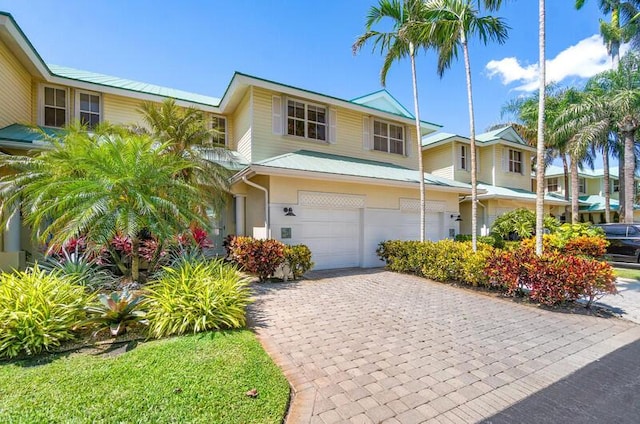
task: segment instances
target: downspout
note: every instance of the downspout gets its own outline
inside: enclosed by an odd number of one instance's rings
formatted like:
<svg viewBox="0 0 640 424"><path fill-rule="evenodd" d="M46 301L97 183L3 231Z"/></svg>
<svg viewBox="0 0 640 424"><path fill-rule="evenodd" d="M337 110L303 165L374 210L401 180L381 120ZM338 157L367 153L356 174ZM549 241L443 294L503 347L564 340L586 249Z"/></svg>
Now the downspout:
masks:
<svg viewBox="0 0 640 424"><path fill-rule="evenodd" d="M267 238L271 238L270 224L269 215L269 195L268 190L264 187L252 182L248 180L246 176L242 176L242 181L246 184L250 186L260 190L264 192L265 196L265 226L266 234Z"/></svg>

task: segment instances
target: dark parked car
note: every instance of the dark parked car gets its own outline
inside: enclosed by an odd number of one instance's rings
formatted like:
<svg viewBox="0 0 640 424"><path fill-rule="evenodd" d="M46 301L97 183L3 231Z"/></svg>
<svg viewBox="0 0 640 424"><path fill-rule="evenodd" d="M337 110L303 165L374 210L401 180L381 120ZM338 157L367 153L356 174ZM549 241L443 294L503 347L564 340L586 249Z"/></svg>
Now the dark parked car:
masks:
<svg viewBox="0 0 640 424"><path fill-rule="evenodd" d="M617 262L627 262L640 263L640 224L599 224L598 227L602 228L605 232L605 236L610 244L607 249L607 256L609 260Z"/></svg>

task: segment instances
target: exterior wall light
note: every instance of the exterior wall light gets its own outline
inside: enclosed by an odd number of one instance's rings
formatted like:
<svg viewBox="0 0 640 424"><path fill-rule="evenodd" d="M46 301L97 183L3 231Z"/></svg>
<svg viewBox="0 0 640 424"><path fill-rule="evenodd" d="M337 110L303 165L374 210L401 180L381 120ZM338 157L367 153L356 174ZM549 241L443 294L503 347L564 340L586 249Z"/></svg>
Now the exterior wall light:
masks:
<svg viewBox="0 0 640 424"><path fill-rule="evenodd" d="M292 207L285 207L284 210L285 216L296 216L294 212L293 211Z"/></svg>
<svg viewBox="0 0 640 424"><path fill-rule="evenodd" d="M462 219L460 214L451 214L450 217L452 219L456 218L455 219L456 222L462 222Z"/></svg>

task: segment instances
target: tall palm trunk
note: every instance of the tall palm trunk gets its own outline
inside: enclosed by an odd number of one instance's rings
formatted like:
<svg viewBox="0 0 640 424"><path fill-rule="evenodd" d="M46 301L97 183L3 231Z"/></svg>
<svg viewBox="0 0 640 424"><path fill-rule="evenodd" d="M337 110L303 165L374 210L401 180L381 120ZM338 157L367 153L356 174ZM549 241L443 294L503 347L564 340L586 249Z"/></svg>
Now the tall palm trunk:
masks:
<svg viewBox="0 0 640 424"><path fill-rule="evenodd" d="M605 223L611 223L610 192L610 183L609 160L609 151L608 140L605 141L602 147L603 163L604 182L605 212Z"/></svg>
<svg viewBox="0 0 640 424"><path fill-rule="evenodd" d="M620 41L616 39L617 40L611 40L609 46L608 45L610 55L612 60L612 66L613 70L617 69L619 64L620 56ZM619 5L612 9L611 14L611 27L618 31L620 30L620 10Z"/></svg>
<svg viewBox="0 0 640 424"><path fill-rule="evenodd" d="M618 173L619 186L618 195L618 206L619 204L618 213L618 222L624 222L625 210L625 186L626 188L624 167L625 159L625 150L623 146L620 146L618 161L619 162Z"/></svg>
<svg viewBox="0 0 640 424"><path fill-rule="evenodd" d="M579 182L578 165L578 161L574 157L570 157L571 188L571 221L573 225L579 222Z"/></svg>
<svg viewBox="0 0 640 424"><path fill-rule="evenodd" d="M624 131L624 149L625 153L624 164L624 176L625 180L624 193L624 223L633 223L633 218L634 212L633 208L634 200L634 192L635 178L634 180L635 166L634 136L637 129L635 122L629 122ZM632 118L628 121L634 121Z"/></svg>
<svg viewBox="0 0 640 424"><path fill-rule="evenodd" d="M545 54L545 0L539 0L539 99L538 122L537 156L536 179L537 177L536 204L536 253L539 257L543 252L544 185L544 176L545 170L544 166L545 154L544 134L545 110L546 61Z"/></svg>
<svg viewBox="0 0 640 424"><path fill-rule="evenodd" d="M425 207L426 209L425 200L424 165L423 167L422 149L419 106L418 101L418 93L416 69L415 56L415 47L413 43L409 41L409 51L411 62L412 79L414 103L414 110L416 130L418 163L419 172L420 208L420 242L424 241L425 237Z"/></svg>
<svg viewBox="0 0 640 424"><path fill-rule="evenodd" d="M477 196L477 167L474 111L473 104L472 85L470 65L470 61L466 36L462 29L460 32L465 64L467 88L469 116L470 134L470 149L471 171L472 200L471 217L472 245L473 252L477 252L477 205L478 201Z"/></svg>
<svg viewBox="0 0 640 424"><path fill-rule="evenodd" d="M569 186L569 175L570 173L566 154L563 154L562 157L564 176L564 197L566 201L570 201Z"/></svg>

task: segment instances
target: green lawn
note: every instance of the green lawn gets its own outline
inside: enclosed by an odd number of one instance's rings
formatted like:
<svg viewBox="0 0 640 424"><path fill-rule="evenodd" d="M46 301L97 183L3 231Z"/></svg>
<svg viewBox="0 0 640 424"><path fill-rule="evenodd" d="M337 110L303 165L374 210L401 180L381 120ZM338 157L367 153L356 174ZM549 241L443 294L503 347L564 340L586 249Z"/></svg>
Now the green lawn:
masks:
<svg viewBox="0 0 640 424"><path fill-rule="evenodd" d="M288 382L257 341L251 331L229 331L194 335L141 343L134 349L119 356L111 357L82 354L44 358L52 361L35 360L0 363L0 422L29 423L81 423L89 422L114 423L281 423L286 412L289 394ZM255 387L259 394L257 398L250 398L244 394Z"/></svg>
<svg viewBox="0 0 640 424"><path fill-rule="evenodd" d="M640 280L640 269L614 268L614 273L616 277L618 277L630 279Z"/></svg>

